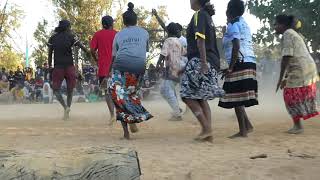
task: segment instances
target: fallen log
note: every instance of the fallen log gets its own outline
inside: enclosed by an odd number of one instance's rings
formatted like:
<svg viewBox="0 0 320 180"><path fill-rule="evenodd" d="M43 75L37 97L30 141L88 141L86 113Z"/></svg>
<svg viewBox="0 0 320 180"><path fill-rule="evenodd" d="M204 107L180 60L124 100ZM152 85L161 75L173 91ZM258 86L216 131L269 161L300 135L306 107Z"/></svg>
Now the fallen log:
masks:
<svg viewBox="0 0 320 180"><path fill-rule="evenodd" d="M137 153L133 150L119 147L101 147L97 148L76 149L60 152L53 151L49 152L38 152L32 151L20 153L12 151L0 151L0 180L140 180L141 172Z"/></svg>

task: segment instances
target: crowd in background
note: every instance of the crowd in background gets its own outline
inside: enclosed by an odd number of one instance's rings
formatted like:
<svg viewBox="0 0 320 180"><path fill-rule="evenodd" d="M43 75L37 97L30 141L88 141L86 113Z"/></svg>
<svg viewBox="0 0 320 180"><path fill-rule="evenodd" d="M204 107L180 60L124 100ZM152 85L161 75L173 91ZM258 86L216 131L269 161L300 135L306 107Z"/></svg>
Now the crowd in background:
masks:
<svg viewBox="0 0 320 180"><path fill-rule="evenodd" d="M50 70L46 62L43 66L38 66L35 70L29 67L23 69L19 67L14 71L1 68L0 73L0 95L7 96L11 96L11 103L52 103L54 99L53 93L50 82ZM79 73L77 80L77 87L75 90L75 95L78 96L77 102L78 101L86 102L91 101L97 101L101 98L102 94L99 90L98 81L96 75L96 68L89 65L85 65L82 70L82 73ZM63 82L62 88L62 92L66 92L66 82Z"/></svg>

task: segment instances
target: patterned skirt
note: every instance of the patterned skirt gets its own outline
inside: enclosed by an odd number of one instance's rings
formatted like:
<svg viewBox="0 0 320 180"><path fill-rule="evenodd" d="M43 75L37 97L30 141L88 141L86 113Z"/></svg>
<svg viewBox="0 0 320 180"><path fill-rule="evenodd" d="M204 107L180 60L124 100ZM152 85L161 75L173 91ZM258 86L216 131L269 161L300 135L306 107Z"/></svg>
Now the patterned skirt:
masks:
<svg viewBox="0 0 320 180"><path fill-rule="evenodd" d="M246 63L238 62L235 66L233 72L226 77L223 87L226 93L224 97L220 98L219 106L223 108L229 109L242 106L247 107L258 105L258 85L256 77L256 63Z"/></svg>
<svg viewBox="0 0 320 180"><path fill-rule="evenodd" d="M191 58L193 59L189 60L186 66L186 70L182 76L181 83L181 90L180 92L181 98L197 100L213 100L214 98L221 97L225 94L224 93L223 89L218 85L218 73L214 68L209 65L209 70L207 74L203 74L201 71L201 62L199 58Z"/></svg>
<svg viewBox="0 0 320 180"><path fill-rule="evenodd" d="M308 86L295 88L285 88L283 92L284 99L286 107L288 112L291 116L294 121L298 121L303 118L305 120L306 120L315 116L319 115L317 108L316 98L316 94L317 90L316 83L315 83Z"/></svg>
<svg viewBox="0 0 320 180"><path fill-rule="evenodd" d="M140 88L139 84L142 79L142 75L133 74L128 72L121 72L115 69L112 76L110 80L110 84L109 88L113 102L114 102L116 109L117 120L131 124L134 123L138 123L149 120L153 117L142 105L141 101L138 95L138 92Z"/></svg>

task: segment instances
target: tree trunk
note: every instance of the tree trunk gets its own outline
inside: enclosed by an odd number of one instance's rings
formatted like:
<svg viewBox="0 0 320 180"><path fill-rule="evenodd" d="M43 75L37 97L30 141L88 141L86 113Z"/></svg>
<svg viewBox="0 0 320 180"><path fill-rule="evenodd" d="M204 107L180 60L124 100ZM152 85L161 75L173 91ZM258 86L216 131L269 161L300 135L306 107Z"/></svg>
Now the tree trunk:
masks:
<svg viewBox="0 0 320 180"><path fill-rule="evenodd" d="M135 151L118 147L98 147L100 148L78 149L73 149L63 152L57 152L53 151L49 152L33 152L19 153L12 151L0 151L0 179L3 180L140 180L141 171L137 154Z"/></svg>

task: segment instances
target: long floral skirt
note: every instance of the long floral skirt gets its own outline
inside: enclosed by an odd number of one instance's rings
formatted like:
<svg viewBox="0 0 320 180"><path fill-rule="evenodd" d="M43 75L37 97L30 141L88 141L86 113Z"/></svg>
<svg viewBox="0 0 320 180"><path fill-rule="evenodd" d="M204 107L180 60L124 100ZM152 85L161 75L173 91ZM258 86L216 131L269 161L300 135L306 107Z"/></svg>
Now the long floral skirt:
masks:
<svg viewBox="0 0 320 180"><path fill-rule="evenodd" d="M138 95L140 80L142 79L142 75L135 74L127 72L121 72L115 69L112 76L110 80L110 85L109 89L111 96L116 108L116 116L118 121L125 122L130 124L135 123L140 123L148 120L153 117L142 105L141 101Z"/></svg>
<svg viewBox="0 0 320 180"><path fill-rule="evenodd" d="M308 86L295 88L284 88L283 94L286 107L288 112L292 118L295 122L301 120L299 119L303 119L306 120L315 116L319 115L319 111L317 110L316 95L317 90L316 83L315 83Z"/></svg>

